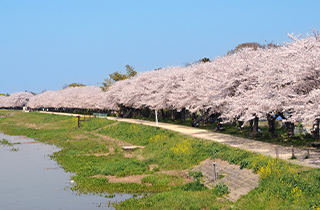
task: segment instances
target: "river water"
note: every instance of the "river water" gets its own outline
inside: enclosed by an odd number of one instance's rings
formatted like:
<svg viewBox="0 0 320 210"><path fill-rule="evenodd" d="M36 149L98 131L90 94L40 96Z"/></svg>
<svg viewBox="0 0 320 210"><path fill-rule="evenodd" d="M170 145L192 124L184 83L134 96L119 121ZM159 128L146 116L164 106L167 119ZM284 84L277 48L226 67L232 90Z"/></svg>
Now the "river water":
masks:
<svg viewBox="0 0 320 210"><path fill-rule="evenodd" d="M65 209L71 209L84 210L91 209L113 209L111 203L116 202L120 202L133 196L129 194L117 194L112 198L107 198L102 195L79 195L71 190L72 183L71 179L72 173L67 173L61 169L55 161L50 159L49 155L51 155L60 149L55 146L36 142L32 139L18 136L10 136L0 133L0 142L4 139L14 144L13 146L5 145L0 145L0 209L7 210L12 209L16 210L21 209L44 209L48 210Z"/></svg>

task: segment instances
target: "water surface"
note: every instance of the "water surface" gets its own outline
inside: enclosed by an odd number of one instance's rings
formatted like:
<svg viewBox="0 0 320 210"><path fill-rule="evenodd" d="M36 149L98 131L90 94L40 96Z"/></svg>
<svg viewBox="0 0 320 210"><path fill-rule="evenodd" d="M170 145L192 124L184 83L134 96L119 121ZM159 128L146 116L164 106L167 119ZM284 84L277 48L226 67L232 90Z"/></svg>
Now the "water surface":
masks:
<svg viewBox="0 0 320 210"><path fill-rule="evenodd" d="M79 195L69 189L72 185L71 180L72 173L67 173L62 169L58 165L55 161L48 156L59 150L56 146L44 144L25 137L14 136L10 136L0 133L0 141L4 138L15 145L9 146L0 145L0 209L52 209L114 209L108 204L114 202L120 202L133 196L129 194L115 194L115 198L106 198L100 195Z"/></svg>

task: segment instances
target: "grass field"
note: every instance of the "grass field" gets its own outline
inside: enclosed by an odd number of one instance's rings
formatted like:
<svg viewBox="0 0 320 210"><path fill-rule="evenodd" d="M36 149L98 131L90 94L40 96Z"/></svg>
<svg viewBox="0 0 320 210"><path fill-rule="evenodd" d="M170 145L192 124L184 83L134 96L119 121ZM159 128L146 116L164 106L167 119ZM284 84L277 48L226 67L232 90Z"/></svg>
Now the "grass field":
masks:
<svg viewBox="0 0 320 210"><path fill-rule="evenodd" d="M81 193L124 192L141 194L143 198L133 198L114 205L118 209L235 209L320 209L320 170L294 165L284 161L225 146L211 141L197 139L159 128L121 122L117 123L109 120L96 118L89 121L81 122L81 127L77 129L77 119L74 117L35 113L25 113L18 111L11 112L7 117L8 111L0 110L0 132L11 135L23 135L45 143L54 144L63 148L51 157L56 160L62 168L76 174L73 178L76 182L74 189ZM186 172L194 166L213 155L214 151L217 158L228 161L232 164L252 169L255 173L259 173L260 179L259 186L248 194L234 203L224 198L218 189L210 190L204 187L196 180L192 182L186 183L180 172ZM144 146L146 148L129 151L123 150L121 146L125 144ZM111 179L122 179L130 177L134 178L141 177L138 181L129 183L123 182L110 182ZM165 173L169 171L177 173Z"/></svg>

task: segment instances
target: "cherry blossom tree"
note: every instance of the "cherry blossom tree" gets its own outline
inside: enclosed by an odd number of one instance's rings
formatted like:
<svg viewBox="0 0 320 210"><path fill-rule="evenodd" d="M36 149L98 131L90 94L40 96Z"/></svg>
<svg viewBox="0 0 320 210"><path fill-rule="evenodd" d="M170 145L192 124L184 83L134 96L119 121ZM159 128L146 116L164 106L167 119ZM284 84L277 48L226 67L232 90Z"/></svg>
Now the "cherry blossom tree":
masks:
<svg viewBox="0 0 320 210"><path fill-rule="evenodd" d="M7 107L7 104L6 106L8 97L4 95L0 95L0 107L4 107L2 108Z"/></svg>
<svg viewBox="0 0 320 210"><path fill-rule="evenodd" d="M106 93L102 91L100 87L92 86L82 86L80 87L68 87L64 89L56 91L46 91L42 93L37 95L33 98L32 98L28 104L32 108L40 108L44 107L49 108L69 108L92 109L104 109L109 108L105 102L107 97Z"/></svg>
<svg viewBox="0 0 320 210"><path fill-rule="evenodd" d="M228 117L240 114L242 119L246 121L259 116L274 114L278 112L285 112L290 113L289 118L286 120L291 123L298 121L310 122L305 121L298 112L303 113L304 105L308 103L306 96L312 90L319 88L319 82L318 78L319 72L319 66L318 62L320 54L319 47L319 38L316 36L308 36L302 39L299 39L290 35L294 41L276 49L260 50L255 51L255 55L246 56L247 66L246 73L243 77L239 76L240 85L236 86L236 91L233 97L226 98L225 103L230 107L225 107L224 114ZM240 54L248 53L248 51L241 51ZM227 88L232 88L232 85Z"/></svg>
<svg viewBox="0 0 320 210"><path fill-rule="evenodd" d="M31 93L27 92L17 92L15 93L14 93L9 96L0 96L0 107L9 108L20 108L24 106L30 99L34 97L35 96Z"/></svg>

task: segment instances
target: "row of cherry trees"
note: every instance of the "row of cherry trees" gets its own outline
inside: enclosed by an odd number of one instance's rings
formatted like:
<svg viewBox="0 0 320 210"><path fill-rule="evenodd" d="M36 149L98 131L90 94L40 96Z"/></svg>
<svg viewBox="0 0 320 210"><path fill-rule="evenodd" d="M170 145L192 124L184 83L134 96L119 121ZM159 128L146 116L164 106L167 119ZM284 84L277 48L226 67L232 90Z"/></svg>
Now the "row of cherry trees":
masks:
<svg viewBox="0 0 320 210"><path fill-rule="evenodd" d="M312 34L302 38L289 35L292 41L279 47L266 49L260 48L255 49L247 48L231 55L216 58L210 62L193 64L186 67L179 66L145 72L125 80L116 82L105 93L98 87L89 86L83 87L71 87L56 91L48 91L34 96L28 93L28 106L32 108L50 107L55 108L85 108L118 110L119 106L134 109L148 108L154 110L184 110L194 113L202 109L210 114L218 114L230 120L236 119L242 122L253 120L257 122L258 118L264 117L268 118L271 131L275 117L279 115L285 116L288 123L299 121L306 123L317 121L320 116L320 108L318 102L320 98L320 62L320 36L315 30ZM25 93L14 93L10 97L0 96L0 107L11 107L24 105Z"/></svg>
<svg viewBox="0 0 320 210"><path fill-rule="evenodd" d="M0 108L16 108L20 107L20 108L24 106L28 102L30 98L34 97L34 95L28 92L17 92L10 95L11 96L0 95Z"/></svg>
<svg viewBox="0 0 320 210"><path fill-rule="evenodd" d="M147 107L154 109L175 109L180 110L184 108L191 112L199 110L207 110L211 113L218 113L229 119L237 119L244 122L266 116L273 123L275 116L286 114L287 123L299 121L306 123L314 122L320 115L319 102L320 44L320 36L316 33L302 38L289 35L292 41L276 48L262 49L245 49L233 55L217 58L212 62L196 64L186 67L172 67L144 73L129 80L122 81L111 87L108 93L110 104L122 104L123 106L136 108Z"/></svg>
<svg viewBox="0 0 320 210"><path fill-rule="evenodd" d="M102 91L100 87L92 86L81 86L79 87L71 87L65 88L61 90L55 91L46 91L40 94L34 95L28 92L24 92L14 93L9 96L0 96L0 107L9 108L15 108L24 106L27 101L27 106L33 109L48 108L68 108L91 109L102 109L111 108L106 103L108 97L106 93Z"/></svg>

